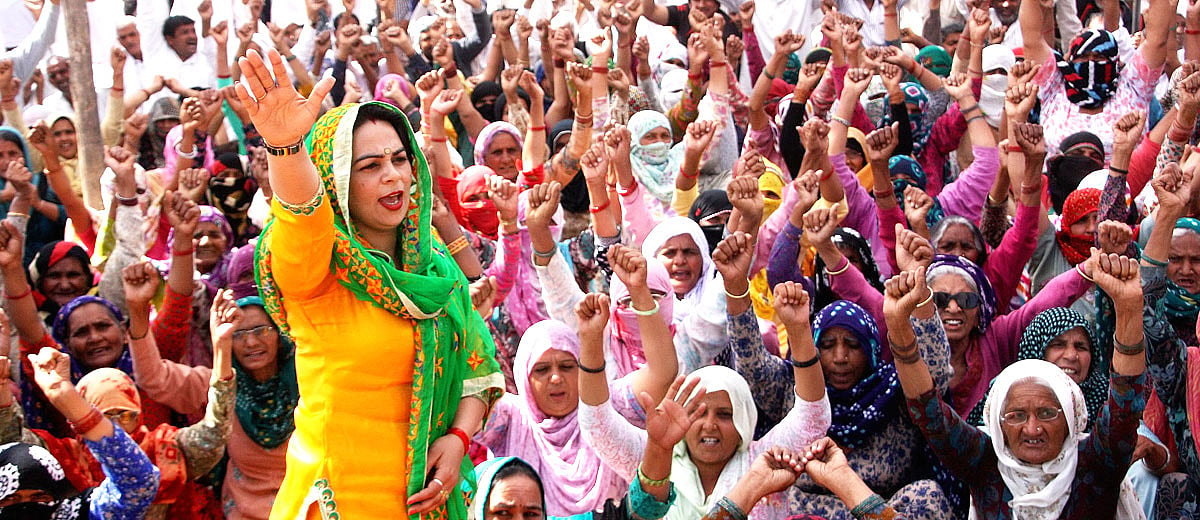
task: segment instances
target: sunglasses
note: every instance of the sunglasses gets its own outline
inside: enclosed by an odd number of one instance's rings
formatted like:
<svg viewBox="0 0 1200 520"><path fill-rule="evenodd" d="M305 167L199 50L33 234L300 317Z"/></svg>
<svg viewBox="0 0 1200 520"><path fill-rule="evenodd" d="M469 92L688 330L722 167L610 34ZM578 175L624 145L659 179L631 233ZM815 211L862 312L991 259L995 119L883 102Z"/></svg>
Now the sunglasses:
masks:
<svg viewBox="0 0 1200 520"><path fill-rule="evenodd" d="M944 292L933 292L933 300L935 304L939 309L946 309L951 301L956 302L960 308L967 310L976 308L980 306L982 302L981 298L977 293L971 292L961 292L952 294Z"/></svg>

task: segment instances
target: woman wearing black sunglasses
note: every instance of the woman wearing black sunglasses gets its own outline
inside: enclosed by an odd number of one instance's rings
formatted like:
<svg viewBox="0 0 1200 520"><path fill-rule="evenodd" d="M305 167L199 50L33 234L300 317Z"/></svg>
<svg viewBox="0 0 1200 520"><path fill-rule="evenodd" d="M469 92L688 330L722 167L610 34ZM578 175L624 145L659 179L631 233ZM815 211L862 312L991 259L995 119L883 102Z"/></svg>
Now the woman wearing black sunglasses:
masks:
<svg viewBox="0 0 1200 520"><path fill-rule="evenodd" d="M955 255L936 255L928 266L927 281L932 293L931 300L938 310L951 350L951 364L955 371L951 384L951 404L960 415L966 416L986 394L989 382L1016 359L1022 332L1040 312L1053 307L1067 307L1094 286L1089 278L1092 267L1091 260L1056 277L1035 297L1009 314L996 316L997 303L996 294L983 270L971 261ZM913 240L897 240L903 245Z"/></svg>

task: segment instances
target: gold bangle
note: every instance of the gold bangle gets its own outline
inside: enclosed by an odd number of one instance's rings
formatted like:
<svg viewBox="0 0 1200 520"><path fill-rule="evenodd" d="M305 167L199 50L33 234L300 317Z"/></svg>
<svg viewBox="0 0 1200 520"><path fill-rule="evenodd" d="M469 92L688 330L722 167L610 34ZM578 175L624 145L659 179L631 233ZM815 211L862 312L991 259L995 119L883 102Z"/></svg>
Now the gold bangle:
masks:
<svg viewBox="0 0 1200 520"><path fill-rule="evenodd" d="M750 294L751 290L748 283L747 288L744 293L738 295L730 293L727 289L724 291L727 297L734 299L740 299L747 298Z"/></svg>
<svg viewBox="0 0 1200 520"><path fill-rule="evenodd" d="M830 271L827 266L825 269L826 274L830 276L836 276L842 274L847 271L850 267L851 263L845 257L843 259L845 263L842 268L835 271Z"/></svg>
<svg viewBox="0 0 1200 520"><path fill-rule="evenodd" d="M445 246L452 257L456 255L463 250L468 247L468 242L465 236L461 236Z"/></svg>
<svg viewBox="0 0 1200 520"><path fill-rule="evenodd" d="M19 217L29 219L30 217L31 216L25 213L10 211L7 213L7 217Z"/></svg>
<svg viewBox="0 0 1200 520"><path fill-rule="evenodd" d="M932 301L934 294L930 288L929 296L924 300L916 305L914 308L919 309L927 305Z"/></svg>

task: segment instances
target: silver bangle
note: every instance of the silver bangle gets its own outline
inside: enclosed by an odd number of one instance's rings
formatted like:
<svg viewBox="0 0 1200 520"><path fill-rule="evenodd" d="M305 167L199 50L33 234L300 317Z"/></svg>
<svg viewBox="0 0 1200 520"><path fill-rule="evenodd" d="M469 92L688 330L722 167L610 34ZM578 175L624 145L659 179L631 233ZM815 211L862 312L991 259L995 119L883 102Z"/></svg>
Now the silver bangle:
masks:
<svg viewBox="0 0 1200 520"><path fill-rule="evenodd" d="M177 153L178 157L185 159L194 160L198 157L198 152L193 145L192 151L187 153L183 152L180 148L180 144L178 141L174 146L174 148Z"/></svg>

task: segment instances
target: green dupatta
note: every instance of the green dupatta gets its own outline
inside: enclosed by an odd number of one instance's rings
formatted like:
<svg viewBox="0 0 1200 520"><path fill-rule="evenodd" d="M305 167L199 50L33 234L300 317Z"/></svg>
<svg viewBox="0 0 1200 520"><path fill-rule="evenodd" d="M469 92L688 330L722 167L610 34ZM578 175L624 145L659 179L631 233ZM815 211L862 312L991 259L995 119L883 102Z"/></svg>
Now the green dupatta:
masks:
<svg viewBox="0 0 1200 520"><path fill-rule="evenodd" d="M494 343L481 317L472 309L466 279L441 240L432 235L431 218L433 178L406 117L400 114L403 125L401 135L413 164L414 187L407 217L398 230L399 268L386 253L368 248L358 236L344 201L348 201L354 123L363 104L337 106L317 120L306 142L334 212L335 242L330 269L340 284L352 291L358 299L415 322L415 352L408 457L409 475L408 492L410 496L425 487L427 450L432 441L444 435L452 423L461 397L475 395L490 405L502 394L504 383L494 356ZM268 237L274 225L267 223L256 251L256 277L266 310L283 332L290 331L282 296L272 275ZM454 500L426 515L410 515L410 519L466 519L467 513L463 500ZM473 480L473 464L465 456L460 471L463 478ZM396 112L390 104L370 103Z"/></svg>

